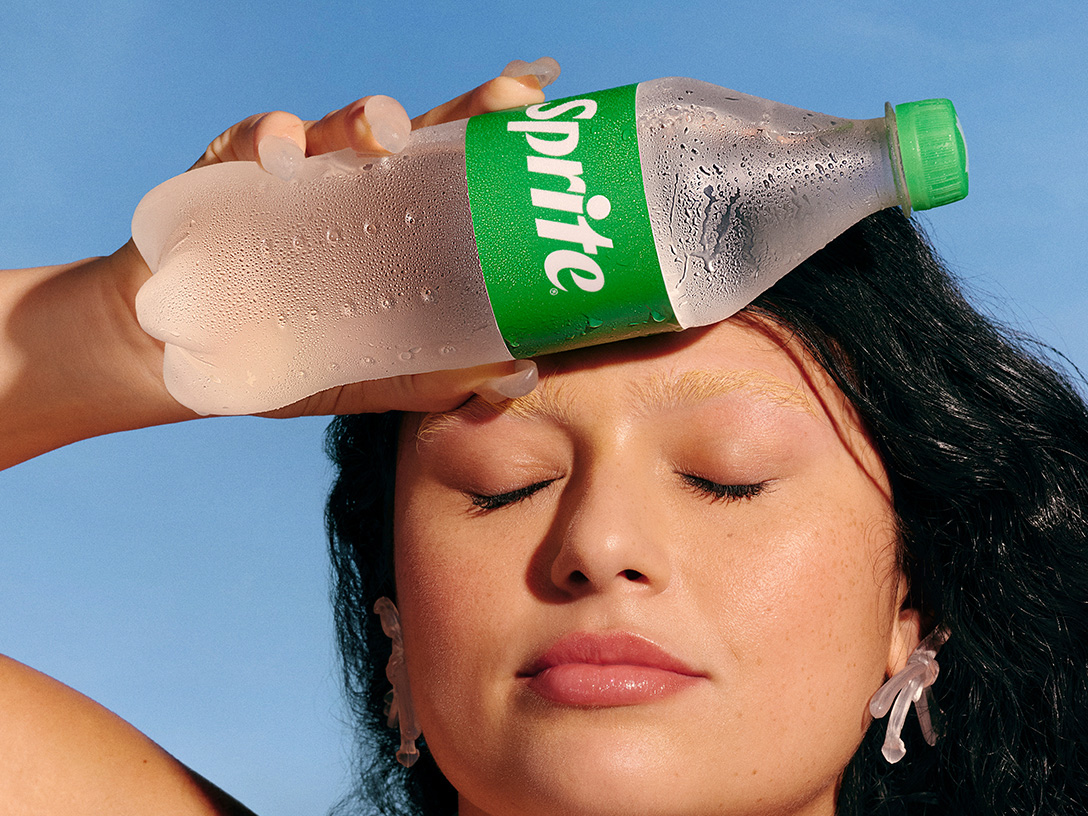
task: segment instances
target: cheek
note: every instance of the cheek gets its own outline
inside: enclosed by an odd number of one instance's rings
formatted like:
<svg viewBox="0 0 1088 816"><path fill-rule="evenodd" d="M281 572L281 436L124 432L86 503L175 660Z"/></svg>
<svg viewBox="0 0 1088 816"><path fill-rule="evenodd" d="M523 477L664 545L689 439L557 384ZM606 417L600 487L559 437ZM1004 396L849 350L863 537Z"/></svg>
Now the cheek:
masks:
<svg viewBox="0 0 1088 816"><path fill-rule="evenodd" d="M414 514L410 502L404 514L399 514L395 555L398 601L404 634L406 658L418 717L430 749L440 760L449 753L444 746L455 745L460 759L473 741L465 737L474 733L501 704L502 685L499 667L508 667L514 659L510 653L523 594L516 581L509 580L520 568L513 557L476 541L458 534L457 525L435 521L446 516L436 513Z"/></svg>
<svg viewBox="0 0 1088 816"><path fill-rule="evenodd" d="M703 564L703 574L719 574L720 582L705 584L699 607L725 636L731 656L728 681L737 695L740 712L763 712L758 730L764 733L768 764L780 760L783 741L795 742L799 728L807 733L814 766L822 764L820 755L850 758L868 723L867 702L883 679L896 608L897 579L894 524L886 503L836 503L832 494L798 502L733 533L712 563Z"/></svg>

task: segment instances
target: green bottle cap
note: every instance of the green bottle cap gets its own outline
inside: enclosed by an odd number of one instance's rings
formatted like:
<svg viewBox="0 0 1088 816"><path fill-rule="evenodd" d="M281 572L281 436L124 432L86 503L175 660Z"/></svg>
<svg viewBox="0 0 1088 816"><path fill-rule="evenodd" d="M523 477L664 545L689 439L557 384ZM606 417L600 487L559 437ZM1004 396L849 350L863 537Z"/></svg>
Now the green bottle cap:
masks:
<svg viewBox="0 0 1088 816"><path fill-rule="evenodd" d="M926 210L962 199L968 194L968 165L967 152L959 120L952 102L946 99L931 99L897 105L894 110L903 171L912 210Z"/></svg>

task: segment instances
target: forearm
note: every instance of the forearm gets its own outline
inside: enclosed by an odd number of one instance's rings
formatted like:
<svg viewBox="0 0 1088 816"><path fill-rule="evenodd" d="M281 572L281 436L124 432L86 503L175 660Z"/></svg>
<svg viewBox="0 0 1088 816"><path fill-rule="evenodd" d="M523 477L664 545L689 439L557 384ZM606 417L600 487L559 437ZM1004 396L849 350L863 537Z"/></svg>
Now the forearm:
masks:
<svg viewBox="0 0 1088 816"><path fill-rule="evenodd" d="M189 419L196 416L171 398L162 383L162 345L142 332L134 316L134 294L149 273L131 243L112 255L60 266L0 272L0 467L7 467L72 442L102 434Z"/></svg>

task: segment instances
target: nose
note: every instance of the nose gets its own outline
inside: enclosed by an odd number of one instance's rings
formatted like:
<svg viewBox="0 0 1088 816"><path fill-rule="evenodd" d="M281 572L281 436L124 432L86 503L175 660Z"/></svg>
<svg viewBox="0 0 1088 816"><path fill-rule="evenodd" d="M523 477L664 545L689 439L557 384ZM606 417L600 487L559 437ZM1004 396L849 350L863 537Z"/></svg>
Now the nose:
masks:
<svg viewBox="0 0 1088 816"><path fill-rule="evenodd" d="M667 587L671 578L672 567L667 539L667 515L654 499L652 481L618 468L609 473L599 472L586 474L567 485L560 503L559 513L552 531L553 539L550 573L550 583L565 596L574 597L603 592L645 593L656 594Z"/></svg>

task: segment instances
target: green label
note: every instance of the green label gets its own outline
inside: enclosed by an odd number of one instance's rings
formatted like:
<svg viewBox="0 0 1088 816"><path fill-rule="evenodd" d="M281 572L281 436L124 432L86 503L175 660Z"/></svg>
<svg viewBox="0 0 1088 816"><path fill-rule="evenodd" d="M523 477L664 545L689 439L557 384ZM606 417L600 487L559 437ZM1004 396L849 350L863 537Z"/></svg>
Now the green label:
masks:
<svg viewBox="0 0 1088 816"><path fill-rule="evenodd" d="M644 194L634 116L636 84L580 96L471 118L466 137L466 168L474 234L490 300L504 339L514 357L526 357L671 329L677 326L659 266Z"/></svg>

